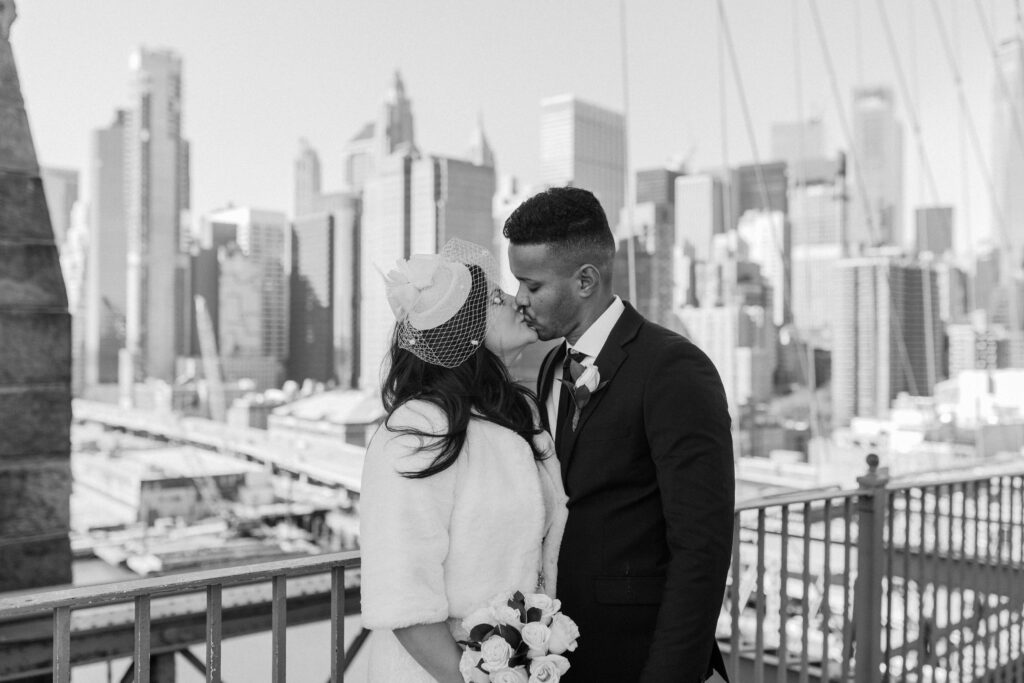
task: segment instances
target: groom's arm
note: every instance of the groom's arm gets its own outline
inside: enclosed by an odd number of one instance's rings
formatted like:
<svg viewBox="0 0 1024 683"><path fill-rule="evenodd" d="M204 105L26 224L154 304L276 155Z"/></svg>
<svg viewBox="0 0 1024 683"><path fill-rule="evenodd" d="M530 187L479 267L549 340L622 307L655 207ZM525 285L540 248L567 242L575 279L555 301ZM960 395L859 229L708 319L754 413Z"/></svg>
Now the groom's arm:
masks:
<svg viewBox="0 0 1024 683"><path fill-rule="evenodd" d="M734 510L734 471L730 421L724 389L714 365L701 351L681 337L666 342L645 384L644 413L647 437L655 467L663 505L670 562L657 624L641 680L645 683L668 681L688 683L702 681L709 663L731 557Z"/></svg>

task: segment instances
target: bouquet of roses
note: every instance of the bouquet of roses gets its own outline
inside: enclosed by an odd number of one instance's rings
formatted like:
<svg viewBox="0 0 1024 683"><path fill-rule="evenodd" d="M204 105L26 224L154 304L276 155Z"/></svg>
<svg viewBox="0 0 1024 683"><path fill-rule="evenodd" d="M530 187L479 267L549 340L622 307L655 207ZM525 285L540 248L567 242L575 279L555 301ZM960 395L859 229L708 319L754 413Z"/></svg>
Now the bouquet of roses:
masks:
<svg viewBox="0 0 1024 683"><path fill-rule="evenodd" d="M541 593L524 594L518 591L497 595L462 621L463 628L469 633L468 638L459 642L465 649L459 666L466 683L557 683L570 665L564 653L576 650L579 630L575 622L560 612L561 602Z"/></svg>

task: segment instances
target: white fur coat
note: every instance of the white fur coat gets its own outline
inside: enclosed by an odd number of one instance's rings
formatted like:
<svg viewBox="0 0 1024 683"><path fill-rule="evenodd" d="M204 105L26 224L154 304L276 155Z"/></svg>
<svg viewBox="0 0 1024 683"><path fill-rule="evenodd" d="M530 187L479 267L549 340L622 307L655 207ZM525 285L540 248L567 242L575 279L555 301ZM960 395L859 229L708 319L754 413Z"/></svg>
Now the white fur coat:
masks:
<svg viewBox="0 0 1024 683"><path fill-rule="evenodd" d="M549 435L540 434L534 444L549 456L538 463L527 443L510 430L480 419L470 420L465 445L453 467L425 479L408 479L400 473L419 470L431 463L437 451L423 449L420 438L396 433L397 428L410 427L433 433L445 431L444 414L432 405L418 400L399 407L371 441L366 454L360 501L360 521L362 614L364 626L377 630L391 630L409 625L460 619L502 590L535 591L540 575L545 591L553 595L556 582L557 555L567 514L557 458Z"/></svg>

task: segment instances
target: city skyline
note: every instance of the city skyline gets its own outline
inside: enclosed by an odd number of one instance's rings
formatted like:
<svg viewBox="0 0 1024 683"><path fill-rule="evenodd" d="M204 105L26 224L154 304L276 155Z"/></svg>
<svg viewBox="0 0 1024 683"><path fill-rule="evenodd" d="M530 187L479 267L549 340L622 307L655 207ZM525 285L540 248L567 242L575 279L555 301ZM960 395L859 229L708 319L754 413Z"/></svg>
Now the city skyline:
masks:
<svg viewBox="0 0 1024 683"><path fill-rule="evenodd" d="M84 168L90 131L106 126L128 97L128 56L137 45L174 48L184 61L184 134L193 144L193 218L230 203L285 210L292 206L292 162L303 137L322 155L325 189L341 187L344 144L374 115L395 69L401 70L413 104L421 146L439 154L463 157L481 115L502 175L512 173L529 185L540 180L540 101L567 92L606 107L622 109L618 3L529 4L523 8L460 4L457 23L423 9L388 3L359 8L312 2L308 11L226 2L213 7L109 2L98 8L57 1L20 7L19 31L13 35L38 153L43 165ZM718 8L711 0L681 8L670 2L639 0L626 3L630 70L630 164L633 169L661 166L673 156L689 157L691 170L753 162L730 63L719 64ZM782 6L732 0L724 3L753 121L760 161L769 161L771 124L817 115L824 117L826 151L846 148L808 4L796 1ZM980 174L961 134L953 85L930 4L919 0L888 9L915 102L942 203L957 206L958 246L965 247L964 226L972 223L974 241L986 234L991 212ZM930 201L922 179L906 112L876 6L853 2L819 7L847 119L855 85L889 85L896 93L896 115L905 128L905 210ZM967 95L989 167L994 68L974 6L937 2L960 59ZM1014 33L1013 4L1007 1L986 4L997 41ZM721 139L720 83L724 78L726 137ZM85 69L66 54L89 54Z"/></svg>

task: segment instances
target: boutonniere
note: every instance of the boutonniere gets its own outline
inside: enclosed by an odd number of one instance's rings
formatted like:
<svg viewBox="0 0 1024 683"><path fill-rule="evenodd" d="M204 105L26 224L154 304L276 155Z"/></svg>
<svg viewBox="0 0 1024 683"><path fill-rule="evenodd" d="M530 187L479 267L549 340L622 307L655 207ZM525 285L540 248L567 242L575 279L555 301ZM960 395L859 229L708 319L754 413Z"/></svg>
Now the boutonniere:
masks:
<svg viewBox="0 0 1024 683"><path fill-rule="evenodd" d="M610 380L601 381L600 374L596 364L584 365L573 360L570 365L570 373L575 379L574 383L564 379L558 379L566 387L575 407L571 427L574 432L577 428L581 412L588 403L593 395L602 389L608 384Z"/></svg>

